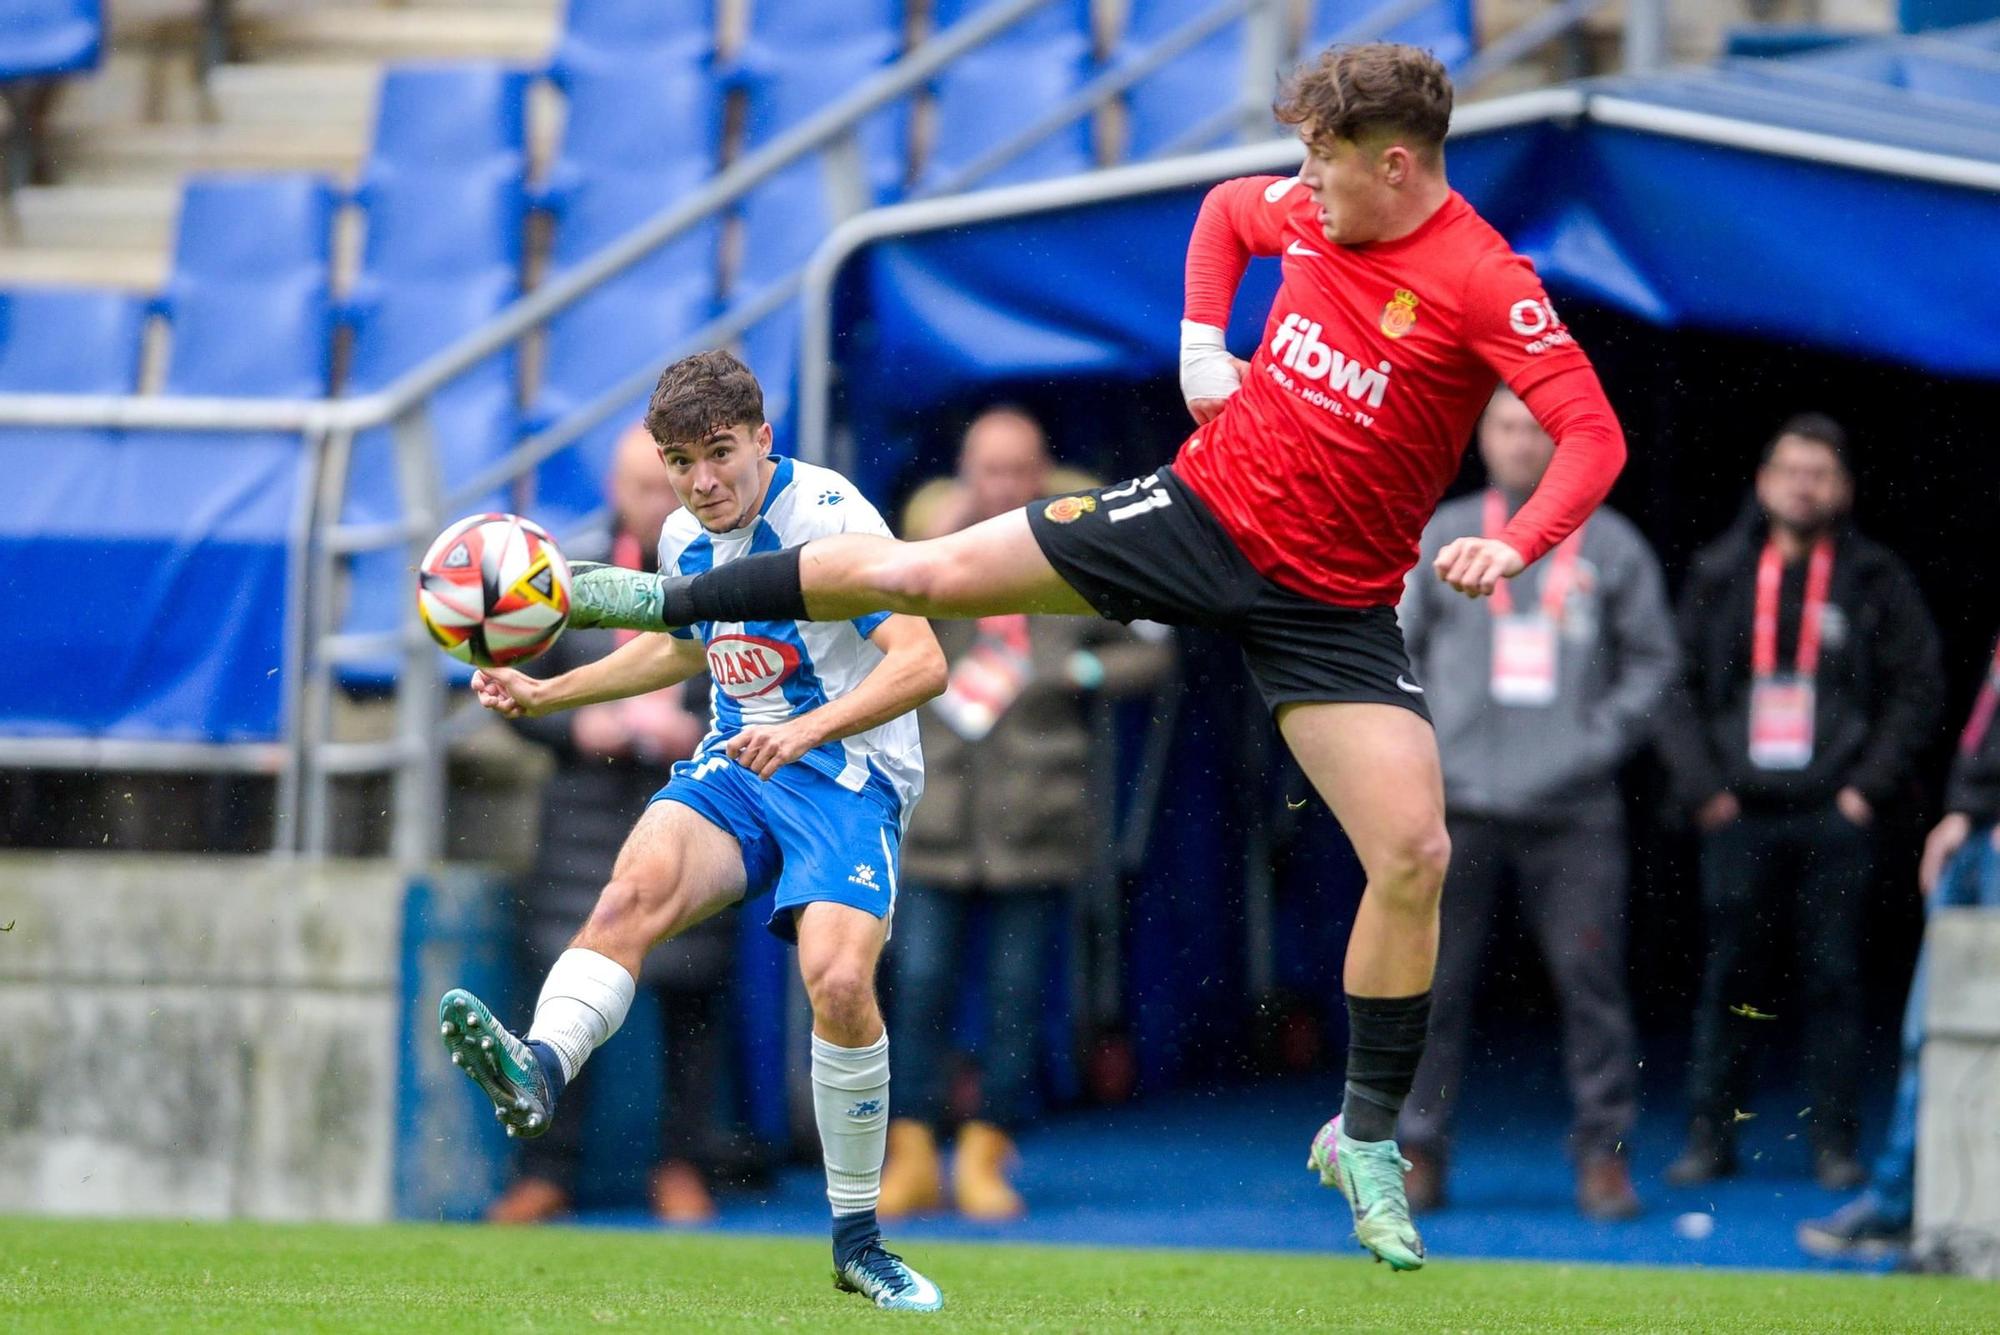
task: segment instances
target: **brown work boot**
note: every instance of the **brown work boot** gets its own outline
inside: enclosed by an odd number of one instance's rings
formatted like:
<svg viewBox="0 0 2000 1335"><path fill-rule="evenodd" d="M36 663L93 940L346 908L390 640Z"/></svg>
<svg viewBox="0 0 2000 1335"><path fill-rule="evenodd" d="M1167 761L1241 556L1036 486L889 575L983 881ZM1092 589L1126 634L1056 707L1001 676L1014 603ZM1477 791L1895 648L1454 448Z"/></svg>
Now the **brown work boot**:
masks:
<svg viewBox="0 0 2000 1335"><path fill-rule="evenodd" d="M877 1210L878 1218L895 1218L936 1210L943 1206L943 1168L937 1144L930 1127L914 1119L898 1118L891 1121L888 1130L887 1150Z"/></svg>
<svg viewBox="0 0 2000 1335"><path fill-rule="evenodd" d="M567 1212L571 1206L567 1192L553 1181L534 1177L521 1177L489 1206L486 1215L487 1222L498 1224L521 1225L545 1223Z"/></svg>
<svg viewBox="0 0 2000 1335"><path fill-rule="evenodd" d="M1023 1200L1006 1179L1006 1168L1017 1156L1013 1142L1002 1130L988 1123L973 1121L965 1123L958 1136L953 1175L954 1196L959 1212L971 1220L1001 1222L1020 1218L1026 1212Z"/></svg>
<svg viewBox="0 0 2000 1335"><path fill-rule="evenodd" d="M651 1200L655 1216L664 1222L672 1224L699 1224L711 1221L716 1217L717 1209L700 1170L688 1161L675 1159L655 1169L651 1184Z"/></svg>
<svg viewBox="0 0 2000 1335"><path fill-rule="evenodd" d="M1580 1212L1591 1219L1602 1221L1622 1221L1639 1217L1643 1208L1634 1188L1626 1161L1621 1154L1600 1152L1589 1155L1579 1164L1577 1176L1577 1205Z"/></svg>
<svg viewBox="0 0 2000 1335"><path fill-rule="evenodd" d="M1436 1149L1418 1145L1402 1147L1403 1156L1412 1166L1403 1179L1408 1206L1414 1214L1442 1209L1446 1202L1446 1160Z"/></svg>

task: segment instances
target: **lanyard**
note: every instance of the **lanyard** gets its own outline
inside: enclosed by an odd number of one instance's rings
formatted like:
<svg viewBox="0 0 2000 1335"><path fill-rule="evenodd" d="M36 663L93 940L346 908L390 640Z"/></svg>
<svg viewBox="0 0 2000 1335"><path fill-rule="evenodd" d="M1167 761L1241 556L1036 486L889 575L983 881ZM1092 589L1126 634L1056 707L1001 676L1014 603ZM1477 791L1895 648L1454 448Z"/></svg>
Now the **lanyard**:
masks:
<svg viewBox="0 0 2000 1335"><path fill-rule="evenodd" d="M1993 662L1986 678L1981 685L1971 714L1959 742L1960 755L1969 757L1976 753L1984 741L2000 708L2000 643L1997 643Z"/></svg>
<svg viewBox="0 0 2000 1335"><path fill-rule="evenodd" d="M1553 622L1561 623L1567 597L1575 581L1575 573L1588 520L1567 537L1557 549L1541 587L1541 601L1545 615ZM1508 518L1503 497L1498 489L1488 489L1485 496L1483 537L1499 538ZM1515 609L1508 580L1502 580L1496 586L1490 600L1491 613L1496 616L1510 616Z"/></svg>
<svg viewBox="0 0 2000 1335"><path fill-rule="evenodd" d="M1778 617L1784 562L1774 542L1767 542L1759 561L1753 627L1753 677L1766 679L1777 672ZM1820 654L1822 619L1829 592L1834 561L1834 547L1831 538L1821 537L1811 553L1797 644L1795 666L1797 675L1806 679L1815 676Z"/></svg>

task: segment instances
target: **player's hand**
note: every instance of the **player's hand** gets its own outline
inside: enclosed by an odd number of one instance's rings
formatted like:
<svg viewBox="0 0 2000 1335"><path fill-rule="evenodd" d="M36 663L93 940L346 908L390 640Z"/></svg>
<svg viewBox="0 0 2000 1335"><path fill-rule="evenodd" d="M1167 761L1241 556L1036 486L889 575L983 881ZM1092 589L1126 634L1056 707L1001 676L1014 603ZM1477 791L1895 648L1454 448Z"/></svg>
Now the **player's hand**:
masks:
<svg viewBox="0 0 2000 1335"><path fill-rule="evenodd" d="M1188 408L1197 424L1206 425L1221 413L1228 400L1229 394L1218 397L1203 397L1188 400ZM1228 359L1235 372L1237 386L1249 371L1249 362L1231 355Z"/></svg>
<svg viewBox="0 0 2000 1335"><path fill-rule="evenodd" d="M807 724L809 716L782 724L753 726L743 729L728 741L724 749L729 757L752 771L761 780L769 780L778 769L799 759L820 742L816 731Z"/></svg>
<svg viewBox="0 0 2000 1335"><path fill-rule="evenodd" d="M1970 837L1973 827L1970 818L1963 812L1952 812L1943 817L1926 838L1920 861L1918 877L1920 891L1926 897L1930 896L1941 879L1945 869Z"/></svg>
<svg viewBox="0 0 2000 1335"><path fill-rule="evenodd" d="M544 683L517 670L508 668L491 668L475 671L470 687L481 705L510 719L538 716L547 710L543 700Z"/></svg>
<svg viewBox="0 0 2000 1335"><path fill-rule="evenodd" d="M1873 824L1874 816L1872 805L1860 791L1850 786L1841 788L1836 794L1835 805L1840 815L1855 826L1865 828Z"/></svg>
<svg viewBox="0 0 2000 1335"><path fill-rule="evenodd" d="M1228 398L1238 390L1249 369L1248 363L1229 354L1224 341L1224 331L1219 327L1183 319L1181 326L1179 378L1184 400L1196 422L1205 425L1219 415Z"/></svg>
<svg viewBox="0 0 2000 1335"><path fill-rule="evenodd" d="M1452 541L1441 550L1433 563L1437 576L1454 590L1473 598L1491 596L1502 578L1511 578L1523 572L1526 563L1518 551L1501 540L1479 537L1465 537Z"/></svg>

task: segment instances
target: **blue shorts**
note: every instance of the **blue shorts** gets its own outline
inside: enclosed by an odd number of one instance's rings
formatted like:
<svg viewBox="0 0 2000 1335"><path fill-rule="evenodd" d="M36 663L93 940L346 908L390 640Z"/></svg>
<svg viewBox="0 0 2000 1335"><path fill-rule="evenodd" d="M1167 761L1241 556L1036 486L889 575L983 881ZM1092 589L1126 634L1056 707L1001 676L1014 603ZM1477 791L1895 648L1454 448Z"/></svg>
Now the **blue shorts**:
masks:
<svg viewBox="0 0 2000 1335"><path fill-rule="evenodd" d="M676 763L669 782L652 799L679 802L738 840L747 877L746 901L776 887L767 927L785 941L797 940L793 910L814 902L832 902L855 907L887 921L893 912L897 887L901 832L899 815L890 802L873 792L851 792L814 768L796 763L782 767L766 782L720 752Z"/></svg>

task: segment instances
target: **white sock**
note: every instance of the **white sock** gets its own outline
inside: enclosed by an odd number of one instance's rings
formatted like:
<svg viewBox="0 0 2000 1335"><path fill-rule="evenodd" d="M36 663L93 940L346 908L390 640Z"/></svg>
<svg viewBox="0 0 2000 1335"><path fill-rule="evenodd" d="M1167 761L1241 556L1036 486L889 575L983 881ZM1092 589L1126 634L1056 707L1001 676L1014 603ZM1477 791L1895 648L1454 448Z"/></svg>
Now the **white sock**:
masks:
<svg viewBox="0 0 2000 1335"><path fill-rule="evenodd" d="M591 1052L619 1029L635 997L636 979L624 967L608 957L588 949L570 948L561 955L546 977L526 1039L546 1043L559 1057L565 1080L573 1079Z"/></svg>
<svg viewBox="0 0 2000 1335"><path fill-rule="evenodd" d="M887 1142L889 1069L887 1036L864 1048L843 1048L814 1035L811 1039L811 1063L816 1121L821 1141L831 1209L835 1217L873 1211L877 1205Z"/></svg>

